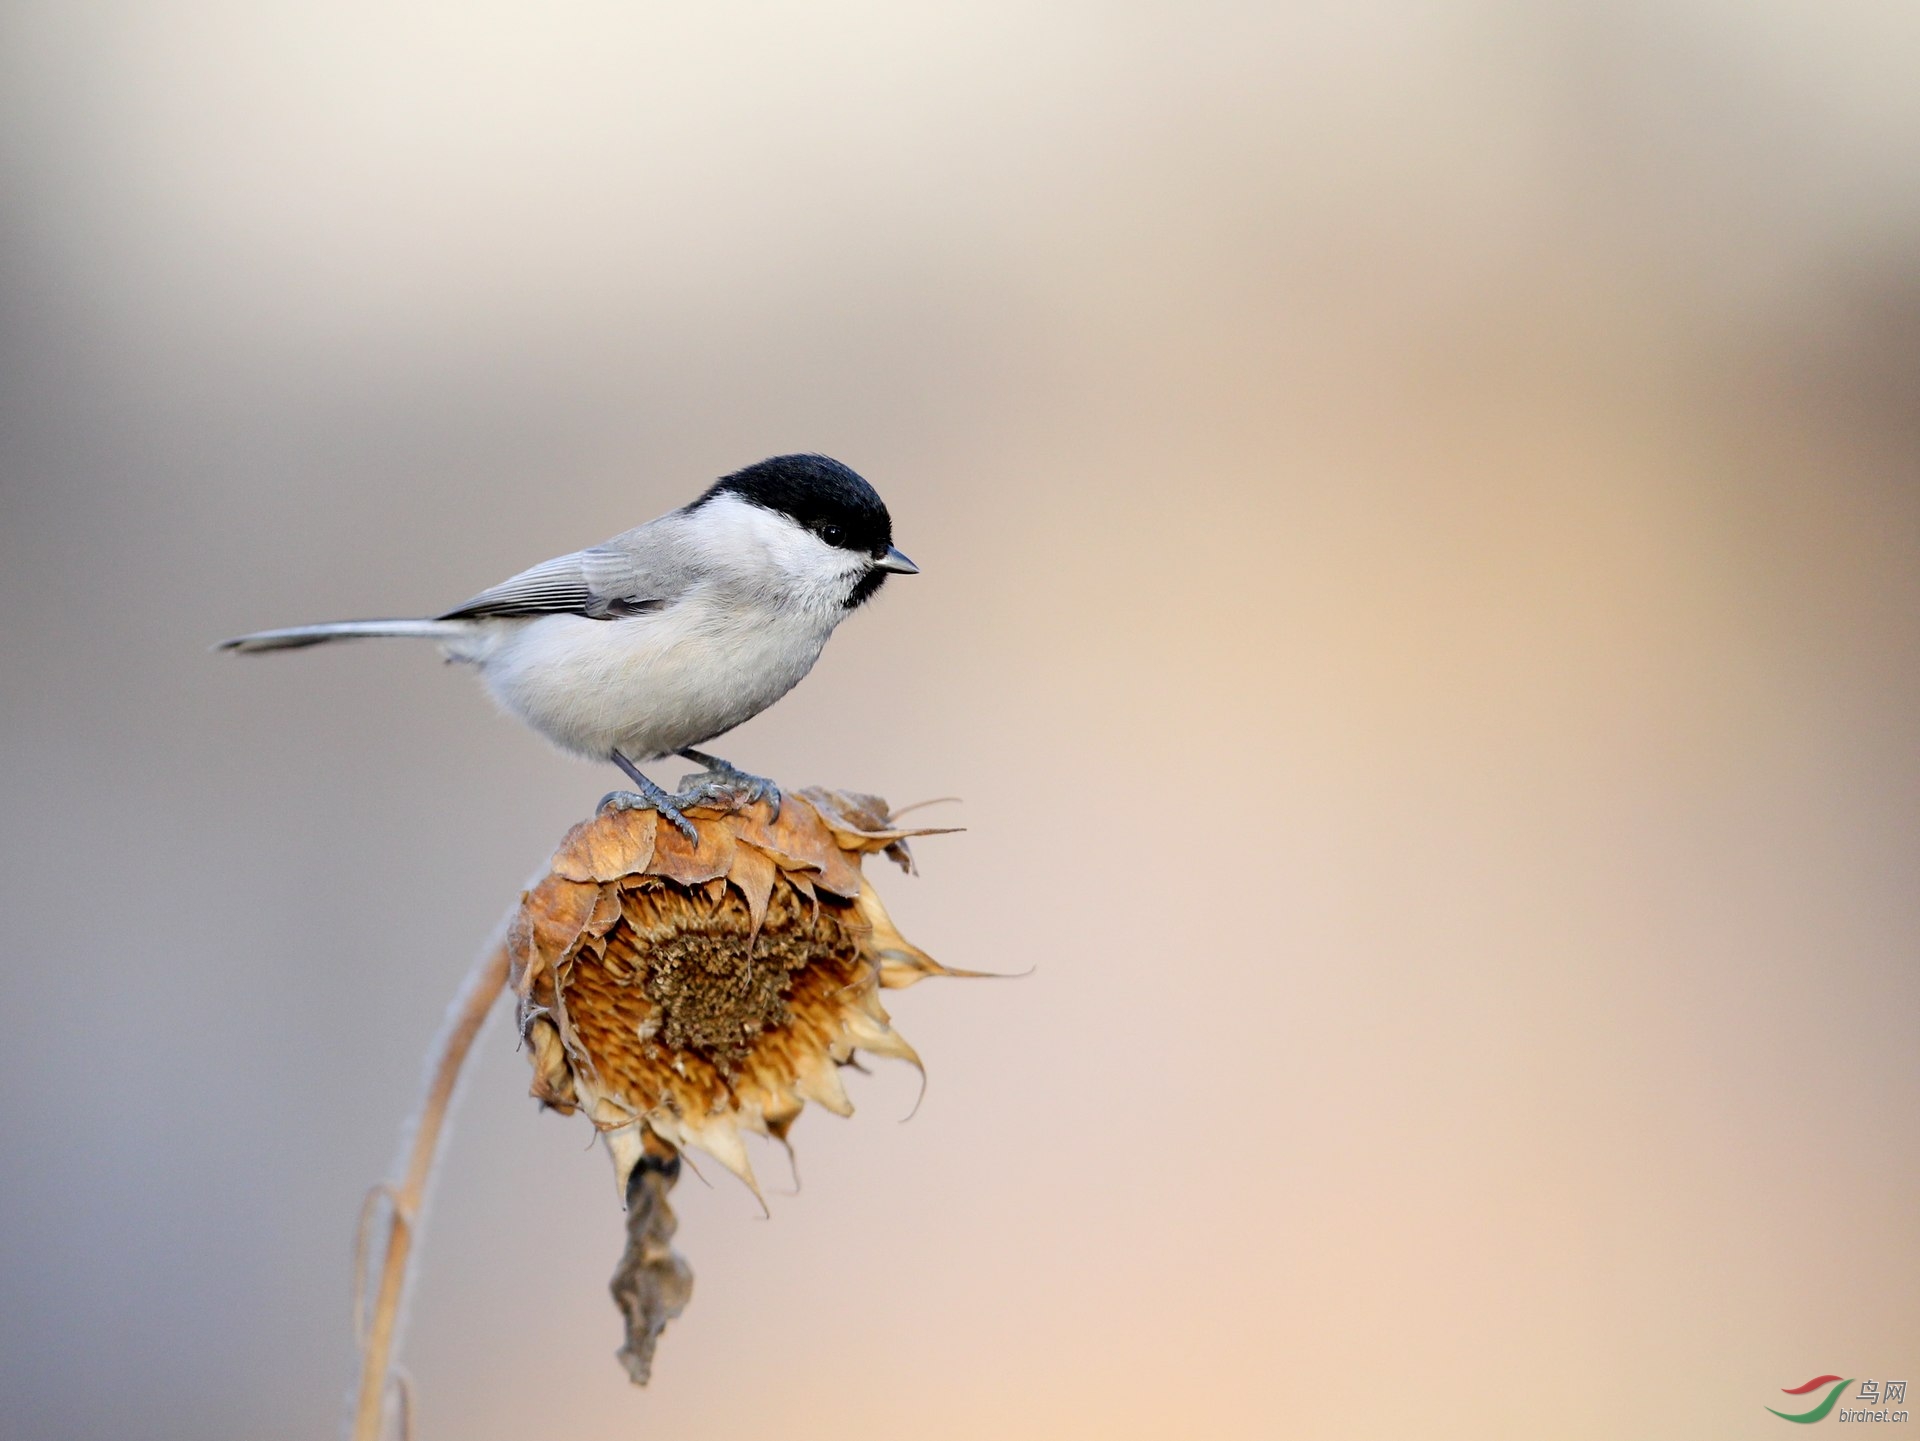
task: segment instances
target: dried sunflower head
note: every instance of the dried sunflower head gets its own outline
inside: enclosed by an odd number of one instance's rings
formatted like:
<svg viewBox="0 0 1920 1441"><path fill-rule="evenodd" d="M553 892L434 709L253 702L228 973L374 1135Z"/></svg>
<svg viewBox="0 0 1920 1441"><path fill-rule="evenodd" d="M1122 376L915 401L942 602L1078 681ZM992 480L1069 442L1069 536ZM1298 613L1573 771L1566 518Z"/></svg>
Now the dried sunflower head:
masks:
<svg viewBox="0 0 1920 1441"><path fill-rule="evenodd" d="M892 1027L878 991L953 972L910 944L896 930L862 871L864 857L882 851L910 870L907 837L933 832L900 827L875 797L813 789L789 795L776 819L763 801L745 809L693 808L698 846L646 810L606 811L567 834L546 877L526 894L508 941L521 1025L534 1071L532 1095L561 1112L584 1110L608 1142L622 1193L648 1150L700 1148L755 1186L742 1136L750 1130L782 1141L807 1100L844 1115L853 1110L837 1073L859 1050L920 1064L914 1050Z"/></svg>

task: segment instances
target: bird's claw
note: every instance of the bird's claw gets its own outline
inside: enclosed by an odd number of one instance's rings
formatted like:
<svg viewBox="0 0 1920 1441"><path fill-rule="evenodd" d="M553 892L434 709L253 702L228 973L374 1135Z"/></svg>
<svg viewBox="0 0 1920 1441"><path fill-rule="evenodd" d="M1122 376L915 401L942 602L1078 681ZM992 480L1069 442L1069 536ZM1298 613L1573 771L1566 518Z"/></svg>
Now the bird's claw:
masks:
<svg viewBox="0 0 1920 1441"><path fill-rule="evenodd" d="M637 791L613 791L603 797L597 809L601 811L649 809L674 825L693 847L699 846L699 835L693 824L681 811L695 802L685 797L671 795L655 787L652 795Z"/></svg>
<svg viewBox="0 0 1920 1441"><path fill-rule="evenodd" d="M778 820L783 799L780 789L773 781L728 766L685 775L680 780L681 789L673 799L682 806L720 803L731 809L741 809L764 799L769 803L772 818Z"/></svg>

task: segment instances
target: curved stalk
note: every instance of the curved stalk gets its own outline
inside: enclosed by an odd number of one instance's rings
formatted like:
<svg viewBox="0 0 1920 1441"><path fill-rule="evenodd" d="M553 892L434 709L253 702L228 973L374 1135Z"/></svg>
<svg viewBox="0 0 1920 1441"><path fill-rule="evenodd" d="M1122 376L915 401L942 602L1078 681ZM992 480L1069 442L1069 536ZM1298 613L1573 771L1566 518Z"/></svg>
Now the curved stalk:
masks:
<svg viewBox="0 0 1920 1441"><path fill-rule="evenodd" d="M451 1007L432 1060L425 1092L412 1123L405 1177L397 1186L383 1182L369 1194L356 1261L354 1315L362 1359L351 1433L352 1441L382 1441L396 1329L408 1282L408 1265L423 1199L460 1071L508 977L504 919L468 974ZM365 1234L377 1213L376 1198L387 1200L388 1229L372 1309L363 1316Z"/></svg>

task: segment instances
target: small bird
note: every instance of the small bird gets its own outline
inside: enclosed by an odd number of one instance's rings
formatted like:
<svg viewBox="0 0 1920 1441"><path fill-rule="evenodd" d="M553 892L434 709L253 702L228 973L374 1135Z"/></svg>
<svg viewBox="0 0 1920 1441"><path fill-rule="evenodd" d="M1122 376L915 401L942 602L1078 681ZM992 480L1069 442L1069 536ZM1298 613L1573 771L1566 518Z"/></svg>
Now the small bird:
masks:
<svg viewBox="0 0 1920 1441"><path fill-rule="evenodd" d="M653 809L698 843L683 809L716 796L781 803L776 785L695 748L743 723L784 696L808 673L837 624L876 594L890 573L916 574L919 568L892 544L890 513L873 488L851 468L820 454L774 456L723 477L689 504L596 546L538 564L434 618L345 621L258 632L223 642L215 648L251 654L368 637L410 637L437 640L448 660L473 665L497 704L567 752L620 766L637 790L609 795L602 806ZM640 771L639 762L681 755L705 769L687 790L669 794Z"/></svg>

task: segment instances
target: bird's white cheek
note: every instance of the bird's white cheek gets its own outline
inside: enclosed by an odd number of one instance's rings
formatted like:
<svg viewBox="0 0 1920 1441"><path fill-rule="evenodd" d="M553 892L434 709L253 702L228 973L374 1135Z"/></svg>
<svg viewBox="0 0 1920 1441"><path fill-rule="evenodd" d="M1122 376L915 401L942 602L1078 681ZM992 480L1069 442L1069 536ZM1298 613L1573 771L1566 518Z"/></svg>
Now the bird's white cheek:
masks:
<svg viewBox="0 0 1920 1441"><path fill-rule="evenodd" d="M784 517L732 497L723 497L701 508L695 518L700 545L716 572L732 576L741 585L766 592L766 600L810 610L840 604L868 567L865 558L829 544Z"/></svg>

